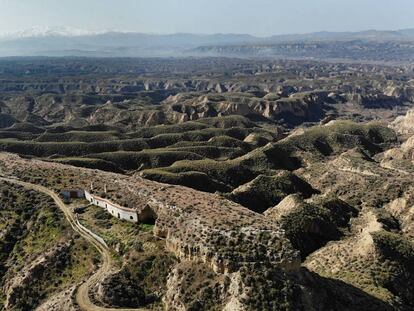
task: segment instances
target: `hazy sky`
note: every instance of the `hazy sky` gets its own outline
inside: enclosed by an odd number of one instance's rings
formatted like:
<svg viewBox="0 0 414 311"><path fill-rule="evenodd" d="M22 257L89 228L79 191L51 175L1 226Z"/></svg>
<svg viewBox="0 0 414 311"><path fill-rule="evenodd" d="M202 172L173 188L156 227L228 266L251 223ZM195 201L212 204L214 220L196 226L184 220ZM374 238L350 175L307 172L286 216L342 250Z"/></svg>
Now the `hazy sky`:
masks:
<svg viewBox="0 0 414 311"><path fill-rule="evenodd" d="M353 31L369 29L397 29L414 27L414 0L0 0L0 33L26 29L35 26L66 26L90 30L98 30L107 29L157 33L191 32L196 33L247 33L261 35L292 33L302 33L325 30L334 31Z"/></svg>

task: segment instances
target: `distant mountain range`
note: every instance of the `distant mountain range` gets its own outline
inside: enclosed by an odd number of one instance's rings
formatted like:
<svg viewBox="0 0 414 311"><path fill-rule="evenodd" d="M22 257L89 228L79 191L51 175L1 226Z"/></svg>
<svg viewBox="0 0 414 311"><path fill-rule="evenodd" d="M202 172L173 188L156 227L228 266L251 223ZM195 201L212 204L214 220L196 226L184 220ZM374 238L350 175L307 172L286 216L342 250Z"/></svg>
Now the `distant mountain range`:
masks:
<svg viewBox="0 0 414 311"><path fill-rule="evenodd" d="M257 37L245 34L191 34L187 33L167 34L148 34L132 32L104 31L89 31L78 29L62 27L57 28L41 27L36 27L28 30L0 35L0 56L87 56L108 57L189 56L201 56L207 54L225 56L231 56L226 52L230 47L245 46L266 47L283 43L296 42L315 42L360 40L368 42L383 42L387 41L406 42L414 42L414 29L408 29L393 31L382 31L372 30L357 32L321 32L306 34L279 35L268 37ZM220 49L224 53L217 53ZM236 56L245 56L241 54Z"/></svg>
<svg viewBox="0 0 414 311"><path fill-rule="evenodd" d="M128 32L105 31L101 32L90 32L76 29L60 28L56 29L46 28L34 28L30 30L0 35L0 56L76 56L123 57L128 56L132 57L137 56L178 56L188 50L205 45L228 44L237 44L258 41L257 37L241 34L216 34L208 35L181 33L163 35Z"/></svg>

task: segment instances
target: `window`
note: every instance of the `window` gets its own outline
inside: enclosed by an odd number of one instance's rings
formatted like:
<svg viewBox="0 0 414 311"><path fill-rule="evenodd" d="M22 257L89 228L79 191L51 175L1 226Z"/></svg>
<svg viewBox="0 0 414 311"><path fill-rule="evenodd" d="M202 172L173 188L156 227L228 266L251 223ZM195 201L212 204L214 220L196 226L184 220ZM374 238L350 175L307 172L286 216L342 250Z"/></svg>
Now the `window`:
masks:
<svg viewBox="0 0 414 311"><path fill-rule="evenodd" d="M133 220L133 216L130 216L130 220Z"/></svg>

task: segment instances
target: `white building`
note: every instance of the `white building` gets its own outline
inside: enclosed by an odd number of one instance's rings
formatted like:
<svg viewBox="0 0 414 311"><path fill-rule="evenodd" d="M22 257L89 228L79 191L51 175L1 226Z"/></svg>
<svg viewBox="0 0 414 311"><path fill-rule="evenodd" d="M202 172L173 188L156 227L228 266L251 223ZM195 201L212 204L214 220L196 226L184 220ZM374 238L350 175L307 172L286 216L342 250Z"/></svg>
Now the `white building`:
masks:
<svg viewBox="0 0 414 311"><path fill-rule="evenodd" d="M112 215L117 218L133 222L138 222L138 215L136 210L124 207L100 197L93 195L87 191L85 189L84 194L85 192L85 197L90 203L105 209Z"/></svg>

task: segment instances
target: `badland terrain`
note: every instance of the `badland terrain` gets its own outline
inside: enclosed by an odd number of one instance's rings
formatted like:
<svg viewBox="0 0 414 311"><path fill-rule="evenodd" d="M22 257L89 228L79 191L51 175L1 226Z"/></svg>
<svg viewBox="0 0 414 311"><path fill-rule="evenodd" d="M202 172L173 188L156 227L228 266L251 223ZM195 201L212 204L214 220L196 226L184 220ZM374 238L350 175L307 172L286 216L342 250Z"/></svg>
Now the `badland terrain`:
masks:
<svg viewBox="0 0 414 311"><path fill-rule="evenodd" d="M211 57L195 58L0 58L0 302L4 310L390 310L414 310L414 184L414 67L407 60L412 56L410 44L399 43L403 50L375 46L372 50L362 48L364 56L352 61ZM82 198L66 198L59 195L65 189L86 190L101 198L137 213L139 222L124 221ZM238 48L233 46L196 48L206 53L257 53L253 46ZM326 48L306 42L301 48L288 46L300 54L305 49L308 56L322 48L330 59L330 49L349 49L342 43ZM399 53L396 62L386 62L392 53ZM276 49L287 49L281 42Z"/></svg>

